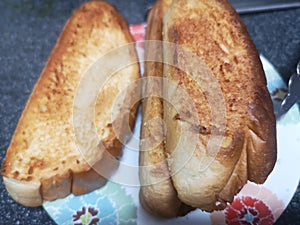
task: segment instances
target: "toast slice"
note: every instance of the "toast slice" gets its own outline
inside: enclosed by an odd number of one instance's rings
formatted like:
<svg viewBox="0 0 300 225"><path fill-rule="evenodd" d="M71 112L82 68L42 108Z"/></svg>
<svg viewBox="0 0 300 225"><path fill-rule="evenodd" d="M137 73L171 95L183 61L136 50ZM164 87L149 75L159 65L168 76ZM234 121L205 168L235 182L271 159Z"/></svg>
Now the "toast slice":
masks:
<svg viewBox="0 0 300 225"><path fill-rule="evenodd" d="M105 167L116 168L117 164L115 158L121 154L122 143L133 127L138 105L135 100L139 99L139 90L126 87L140 78L139 64L137 58L137 54L132 43L129 48L124 47L133 42L127 23L114 7L104 2L93 1L84 4L74 12L64 27L52 52L35 86L19 121L6 154L2 167L2 173L5 185L12 198L26 206L39 206L45 201L65 197L71 193L80 194L89 192L103 185L107 177L103 177L98 168ZM122 46L122 59L126 58L128 61L125 67L111 72L109 66L121 58L114 58L117 54L110 54L113 50ZM102 78L97 82L97 73ZM93 66L97 61L99 66ZM93 115L86 113L91 111ZM94 76L94 80L89 78ZM99 88L96 84L101 84ZM101 61L104 57L105 62ZM118 98L122 97L122 101Z"/></svg>
<svg viewBox="0 0 300 225"><path fill-rule="evenodd" d="M166 150L170 156L168 161L174 187L177 191L179 199L186 204L209 212L219 209L224 209L248 180L258 183L263 183L271 172L276 161L276 123L270 96L266 86L266 81L263 69L256 49L247 31L240 18L231 5L225 0L200 1L196 0L174 0L166 12L163 22L163 41L177 45L172 50L167 43L163 50L164 60L172 65L164 64L163 73L164 78L178 84L177 89L184 90L193 101L195 111L191 112L187 101L183 101L170 86L164 85L164 94L171 96L176 107L172 107L168 104L164 104L164 120L166 124ZM190 157L185 157L189 149L193 149ZM224 116L222 120L215 120ZM217 142L212 139L219 138ZM170 100L170 96L164 97ZM180 108L180 112L174 110ZM195 120L191 122L193 115ZM222 104L216 105L217 101ZM196 141L191 141L194 137ZM183 140L180 144L178 140Z"/></svg>
<svg viewBox="0 0 300 225"><path fill-rule="evenodd" d="M171 1L159 0L154 5L148 16L146 35L145 52L145 61L144 86L145 84L144 97L142 103L143 108L142 115L141 135L140 154L140 182L141 186L140 191L140 202L145 209L153 214L159 215L167 218L171 217L182 216L188 213L192 208L184 204L178 199L176 190L174 189L166 160L164 138L162 87L163 83L162 74L163 63L161 63L162 57L162 20L165 12Z"/></svg>

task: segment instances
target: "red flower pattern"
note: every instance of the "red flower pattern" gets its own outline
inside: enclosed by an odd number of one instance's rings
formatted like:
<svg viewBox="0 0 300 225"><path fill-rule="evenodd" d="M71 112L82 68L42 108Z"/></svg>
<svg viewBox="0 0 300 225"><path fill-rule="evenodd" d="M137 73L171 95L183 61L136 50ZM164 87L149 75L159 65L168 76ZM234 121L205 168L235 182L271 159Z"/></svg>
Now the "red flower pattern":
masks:
<svg viewBox="0 0 300 225"><path fill-rule="evenodd" d="M231 205L228 206L225 211L226 223L226 224L231 225L270 225L274 224L274 217L271 210L270 209L264 202L258 199L248 196L241 196L243 197L236 198Z"/></svg>

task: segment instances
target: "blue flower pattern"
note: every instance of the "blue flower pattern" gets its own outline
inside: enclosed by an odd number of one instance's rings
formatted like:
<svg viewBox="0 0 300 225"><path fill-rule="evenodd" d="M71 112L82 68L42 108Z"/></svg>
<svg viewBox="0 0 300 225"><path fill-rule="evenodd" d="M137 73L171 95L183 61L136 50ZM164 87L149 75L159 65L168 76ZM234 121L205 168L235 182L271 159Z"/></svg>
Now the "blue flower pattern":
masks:
<svg viewBox="0 0 300 225"><path fill-rule="evenodd" d="M62 225L77 225L81 224L92 225L96 224L101 225L116 225L121 224L132 225L136 224L136 205L133 204L131 196L126 195L125 190L120 185L108 182L105 186L91 193L80 196L69 195L68 197L51 202L48 202L43 205L44 207L52 217L57 224ZM98 214L95 216L89 214L88 210L93 210L94 214ZM94 223L87 223L94 218L99 218L94 220ZM80 221L79 219L81 212L83 215ZM75 217L76 221L73 221Z"/></svg>

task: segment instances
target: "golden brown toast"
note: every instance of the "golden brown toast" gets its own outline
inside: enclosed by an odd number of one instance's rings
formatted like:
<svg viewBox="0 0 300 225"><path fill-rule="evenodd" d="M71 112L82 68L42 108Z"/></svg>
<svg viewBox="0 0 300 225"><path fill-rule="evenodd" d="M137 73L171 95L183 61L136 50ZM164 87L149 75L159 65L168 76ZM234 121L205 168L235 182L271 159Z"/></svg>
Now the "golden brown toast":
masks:
<svg viewBox="0 0 300 225"><path fill-rule="evenodd" d="M163 65L160 61L162 60L162 21L164 13L170 3L165 0L159 0L154 5L148 16L146 35L145 52L145 66L144 81L145 85L144 98L142 102L143 109L142 114L141 136L140 155L140 182L141 186L140 191L140 201L143 207L152 213L165 217L169 217L182 216L192 210L192 208L184 205L177 197L177 193L173 186L168 167L165 154L164 138L163 115L162 84L163 86L162 75L162 71ZM156 58L156 62L151 60Z"/></svg>
<svg viewBox="0 0 300 225"><path fill-rule="evenodd" d="M167 128L166 149L172 159L170 169L174 186L178 193L178 197L186 204L207 211L225 208L228 202L232 201L234 196L248 180L258 183L263 183L273 168L276 160L276 124L271 99L267 89L265 75L256 49L247 31L240 18L231 5L225 0L198 1L194 0L174 0L172 4L168 9L164 18L163 40L178 45L181 49L176 49L172 53L169 48L164 48L164 61L173 62L174 66L164 65L164 77L178 83L178 88L186 91L190 98L194 100L195 110L198 121L194 124L189 123L189 116L187 104L179 101L177 106L183 114L179 119L176 111L165 104L164 113ZM177 147L175 142L186 135L178 132L178 127L190 129L198 139L194 144L188 138L181 146ZM186 161L184 155L187 149L195 147L196 143L196 147L190 159ZM221 138L219 143L211 143L210 141L217 136ZM186 58L183 51L191 52L193 56ZM216 104L220 99L224 100L223 108ZM220 117L223 109L223 121L217 121L215 117ZM177 174L173 172L182 165L184 165ZM201 63L207 68L199 70ZM209 77L203 71L207 71L213 75ZM220 131L223 122L224 130ZM167 93L169 87L164 86ZM216 95L219 90L221 95ZM207 164L202 162L212 162Z"/></svg>
<svg viewBox="0 0 300 225"><path fill-rule="evenodd" d="M74 12L64 27L52 52L35 86L19 121L2 166L2 174L7 190L16 201L27 206L39 206L46 200L52 200L64 197L71 193L78 194L86 193L100 187L105 182L105 178L93 169L99 167L109 157L113 158L120 155L123 139L130 131L134 124L137 107L134 101L139 97L139 91L126 90L125 88L140 77L139 65L137 61L137 55L134 48L127 49L124 54L128 60L135 63L116 72L112 76L104 63L101 68L95 67L106 84L102 89L95 86L96 81L85 79L93 74L91 68L99 59L115 49L133 42L128 26L124 18L110 5L105 2L87 2ZM123 101L116 107L116 100L122 91ZM89 99L91 92L98 91L95 95L95 103ZM84 110L89 107L93 113L87 117ZM118 62L118 57L109 60ZM127 126L122 123L127 122Z"/></svg>
<svg viewBox="0 0 300 225"><path fill-rule="evenodd" d="M166 208L174 209L180 205L179 200L187 206L201 209L208 212L224 209L245 184L248 180L258 183L263 183L271 172L276 161L276 123L271 99L267 89L265 75L256 49L244 25L239 16L227 0L173 0L166 10L163 19L162 31L158 31L161 15L153 13L160 1L156 4L150 17L147 29L162 32L163 48L162 52L164 65L152 63L149 68L145 67L146 74L163 74L164 81L162 85L164 101L162 110L158 100L148 100L143 102L144 110L142 132L142 136L147 137L147 129L153 132L149 134L155 137L154 129L146 126L157 113L159 118L163 115L165 139L165 143L149 153L140 153L145 157L148 164L154 164L153 159L164 160L166 156L168 167L162 172L171 176L170 185L160 187L161 183L141 188L141 200L148 211L164 214ZM155 174L152 170L141 173L141 180L155 180ZM147 105L156 101L156 105L147 111ZM170 199L164 199L162 193L170 193ZM160 204L151 203L160 198Z"/></svg>

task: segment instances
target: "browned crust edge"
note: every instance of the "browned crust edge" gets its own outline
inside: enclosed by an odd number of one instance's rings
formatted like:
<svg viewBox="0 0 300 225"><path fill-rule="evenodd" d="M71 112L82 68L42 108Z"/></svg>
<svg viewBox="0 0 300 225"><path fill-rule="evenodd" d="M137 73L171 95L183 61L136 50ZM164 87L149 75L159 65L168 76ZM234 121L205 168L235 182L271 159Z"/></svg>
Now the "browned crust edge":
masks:
<svg viewBox="0 0 300 225"><path fill-rule="evenodd" d="M104 185L106 180L91 167L88 164L82 172L74 173L73 171L69 170L64 174L54 176L47 179L41 180L39 182L21 181L8 177L6 172L10 166L9 159L12 152L8 151L6 156L3 162L2 169L3 180L7 190L13 199L26 206L33 207L42 205L44 201L51 201L59 198L63 198L72 193L76 195L84 194L94 190ZM105 11L106 10L110 11L115 17L127 39L128 43L134 42L134 40L130 33L128 24L124 18L119 14L115 8L107 3L98 1L90 1L92 2L85 3L77 9L66 23L56 43L41 74L25 107L23 112L27 110L30 100L34 98L34 94L42 81L42 77L46 74L48 66L54 60L56 55L61 53L61 47L64 40L68 38L70 26L72 26L72 22L78 14L88 11L96 11L100 8ZM103 141L116 144L110 147L110 152L117 153L121 151L122 145L114 135L111 135L112 139ZM138 103L132 107L129 117L129 124L131 131L133 128L138 107ZM17 127L14 133L18 133L18 127ZM95 165L101 162L101 158ZM22 114L19 121L21 121L23 114ZM139 68L137 72L139 73Z"/></svg>

